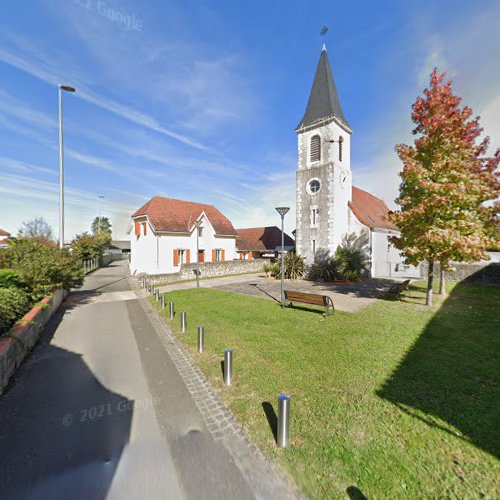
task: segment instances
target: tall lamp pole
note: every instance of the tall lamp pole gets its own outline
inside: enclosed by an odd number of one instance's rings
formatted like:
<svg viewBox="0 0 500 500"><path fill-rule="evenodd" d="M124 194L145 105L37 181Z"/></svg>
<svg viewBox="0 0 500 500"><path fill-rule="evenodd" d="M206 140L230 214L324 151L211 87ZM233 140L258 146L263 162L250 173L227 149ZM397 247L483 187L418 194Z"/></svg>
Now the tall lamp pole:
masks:
<svg viewBox="0 0 500 500"><path fill-rule="evenodd" d="M199 276L200 272L199 251L199 229L202 223L202 221L195 221L194 224L196 231L196 243L197 263L196 278L197 288L199 288Z"/></svg>
<svg viewBox="0 0 500 500"><path fill-rule="evenodd" d="M75 88L65 85L60 84L58 87L59 109L59 248L64 248L64 163L63 140L63 114L62 91L71 92L75 92Z"/></svg>
<svg viewBox="0 0 500 500"><path fill-rule="evenodd" d="M284 218L286 214L290 209L289 207L276 207L276 211L280 214L281 218L282 235L281 256L281 299L282 309L285 305L284 282L284 275L285 271L284 260Z"/></svg>

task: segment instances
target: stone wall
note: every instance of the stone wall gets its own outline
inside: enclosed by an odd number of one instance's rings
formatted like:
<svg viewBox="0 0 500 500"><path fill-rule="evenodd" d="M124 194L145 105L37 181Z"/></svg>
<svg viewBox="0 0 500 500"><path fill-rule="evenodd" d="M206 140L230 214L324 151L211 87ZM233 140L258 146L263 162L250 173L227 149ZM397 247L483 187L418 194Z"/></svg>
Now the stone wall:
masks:
<svg viewBox="0 0 500 500"><path fill-rule="evenodd" d="M20 340L8 337L0 340L0 394L2 393L13 373L38 340L47 322L57 309L65 297L66 293L62 289L56 291L52 297L43 299L40 303L41 305L35 307L24 316L17 325L8 332Z"/></svg>
<svg viewBox="0 0 500 500"><path fill-rule="evenodd" d="M237 260L221 262L216 262L200 263L200 278L230 275L245 273L257 272L262 271L263 264L271 262L267 259L256 259L254 260ZM197 268L197 263L182 264L180 272L168 274L152 275L148 275L142 274L137 276L142 278L147 276L149 282L154 284L157 283L166 283L183 280L191 280L196 278L195 272Z"/></svg>
<svg viewBox="0 0 500 500"><path fill-rule="evenodd" d="M483 261L476 264L460 263L452 264L454 270L445 272L445 279L449 281L466 281L471 283L500 285L500 263L497 262L491 263ZM439 263L435 263L434 268L434 273L435 279L439 279L440 268ZM428 265L427 263L423 263L423 276L427 278Z"/></svg>

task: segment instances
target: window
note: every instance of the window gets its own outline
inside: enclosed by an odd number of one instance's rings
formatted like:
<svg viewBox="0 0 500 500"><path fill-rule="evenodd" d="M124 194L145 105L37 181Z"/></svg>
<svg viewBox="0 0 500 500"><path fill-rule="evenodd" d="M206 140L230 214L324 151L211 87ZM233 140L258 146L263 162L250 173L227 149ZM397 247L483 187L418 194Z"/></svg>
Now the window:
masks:
<svg viewBox="0 0 500 500"><path fill-rule="evenodd" d="M198 237L202 237L203 233L203 227L198 227Z"/></svg>
<svg viewBox="0 0 500 500"><path fill-rule="evenodd" d="M178 262L180 265L184 264L185 260L185 250L181 249L179 249L178 252Z"/></svg>
<svg viewBox="0 0 500 500"><path fill-rule="evenodd" d="M311 210L311 227L317 227L319 222L319 209L316 207L312 207Z"/></svg>
<svg viewBox="0 0 500 500"><path fill-rule="evenodd" d="M316 241L317 240L313 239L311 241L311 246L313 255L315 255L316 251Z"/></svg>
<svg viewBox="0 0 500 500"><path fill-rule="evenodd" d="M310 161L313 162L317 162L321 160L321 139L319 135L315 135L311 138L310 147Z"/></svg>
<svg viewBox="0 0 500 500"><path fill-rule="evenodd" d="M311 179L307 185L306 189L309 194L314 196L315 195L320 191L321 187L321 183L319 179Z"/></svg>
<svg viewBox="0 0 500 500"><path fill-rule="evenodd" d="M212 252L212 261L215 262L221 262L225 261L225 250L223 249L213 249Z"/></svg>
<svg viewBox="0 0 500 500"><path fill-rule="evenodd" d="M340 136L339 139L338 143L339 145L339 161L342 161L342 153L343 153L342 149L343 145L343 141L344 141L342 136Z"/></svg>

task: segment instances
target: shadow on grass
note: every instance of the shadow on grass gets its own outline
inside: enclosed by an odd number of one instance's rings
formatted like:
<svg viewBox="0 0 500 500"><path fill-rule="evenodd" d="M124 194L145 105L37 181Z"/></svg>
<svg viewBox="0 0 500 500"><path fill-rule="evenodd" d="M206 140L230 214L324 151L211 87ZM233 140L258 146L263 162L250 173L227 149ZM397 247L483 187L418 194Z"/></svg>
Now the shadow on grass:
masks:
<svg viewBox="0 0 500 500"><path fill-rule="evenodd" d="M278 424L277 420L277 416L273 407L271 403L267 401L261 403L270 427L274 438L275 442L277 442L277 426Z"/></svg>
<svg viewBox="0 0 500 500"><path fill-rule="evenodd" d="M351 500L367 500L367 498L362 492L360 489L354 486L349 486L346 490L346 492L348 496Z"/></svg>
<svg viewBox="0 0 500 500"><path fill-rule="evenodd" d="M454 436L469 442L496 457L500 457L500 439L497 431L500 420L499 393L499 371L498 354L500 346L496 305L500 299L500 288L458 284L433 317L391 376L377 392L380 397L397 405L401 410L433 427L438 428Z"/></svg>

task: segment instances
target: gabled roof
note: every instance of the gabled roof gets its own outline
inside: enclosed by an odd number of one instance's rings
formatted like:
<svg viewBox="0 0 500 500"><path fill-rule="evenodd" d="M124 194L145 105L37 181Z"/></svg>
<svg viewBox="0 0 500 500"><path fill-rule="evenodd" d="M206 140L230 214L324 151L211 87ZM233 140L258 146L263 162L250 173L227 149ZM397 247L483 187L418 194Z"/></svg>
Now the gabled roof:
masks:
<svg viewBox="0 0 500 500"><path fill-rule="evenodd" d="M325 119L335 117L350 130L349 124L343 114L333 75L325 47L323 47L317 68L312 88L305 113L296 130L308 126Z"/></svg>
<svg viewBox="0 0 500 500"><path fill-rule="evenodd" d="M9 237L10 235L10 233L4 230L3 231L0 227L0 236L5 237Z"/></svg>
<svg viewBox="0 0 500 500"><path fill-rule="evenodd" d="M352 189L352 200L349 204L349 206L356 217L362 224L371 228L380 228L398 231L397 226L390 221L388 217L390 210L387 206L384 201L365 191L353 186Z"/></svg>
<svg viewBox="0 0 500 500"><path fill-rule="evenodd" d="M281 247L281 241L282 231L276 226L272 226L268 227L251 228L241 229L237 229L239 236L236 241L237 250L243 250L258 251L262 252L267 251L274 251ZM295 241L285 233L284 236L284 243L285 247L295 247Z"/></svg>
<svg viewBox="0 0 500 500"><path fill-rule="evenodd" d="M186 233L191 232L193 222L198 219L201 214L205 213L217 235L221 235L236 236L237 234L231 222L214 206L193 202L155 196L135 212L132 216L133 219L141 216L148 216L149 220L155 231L181 232Z"/></svg>

